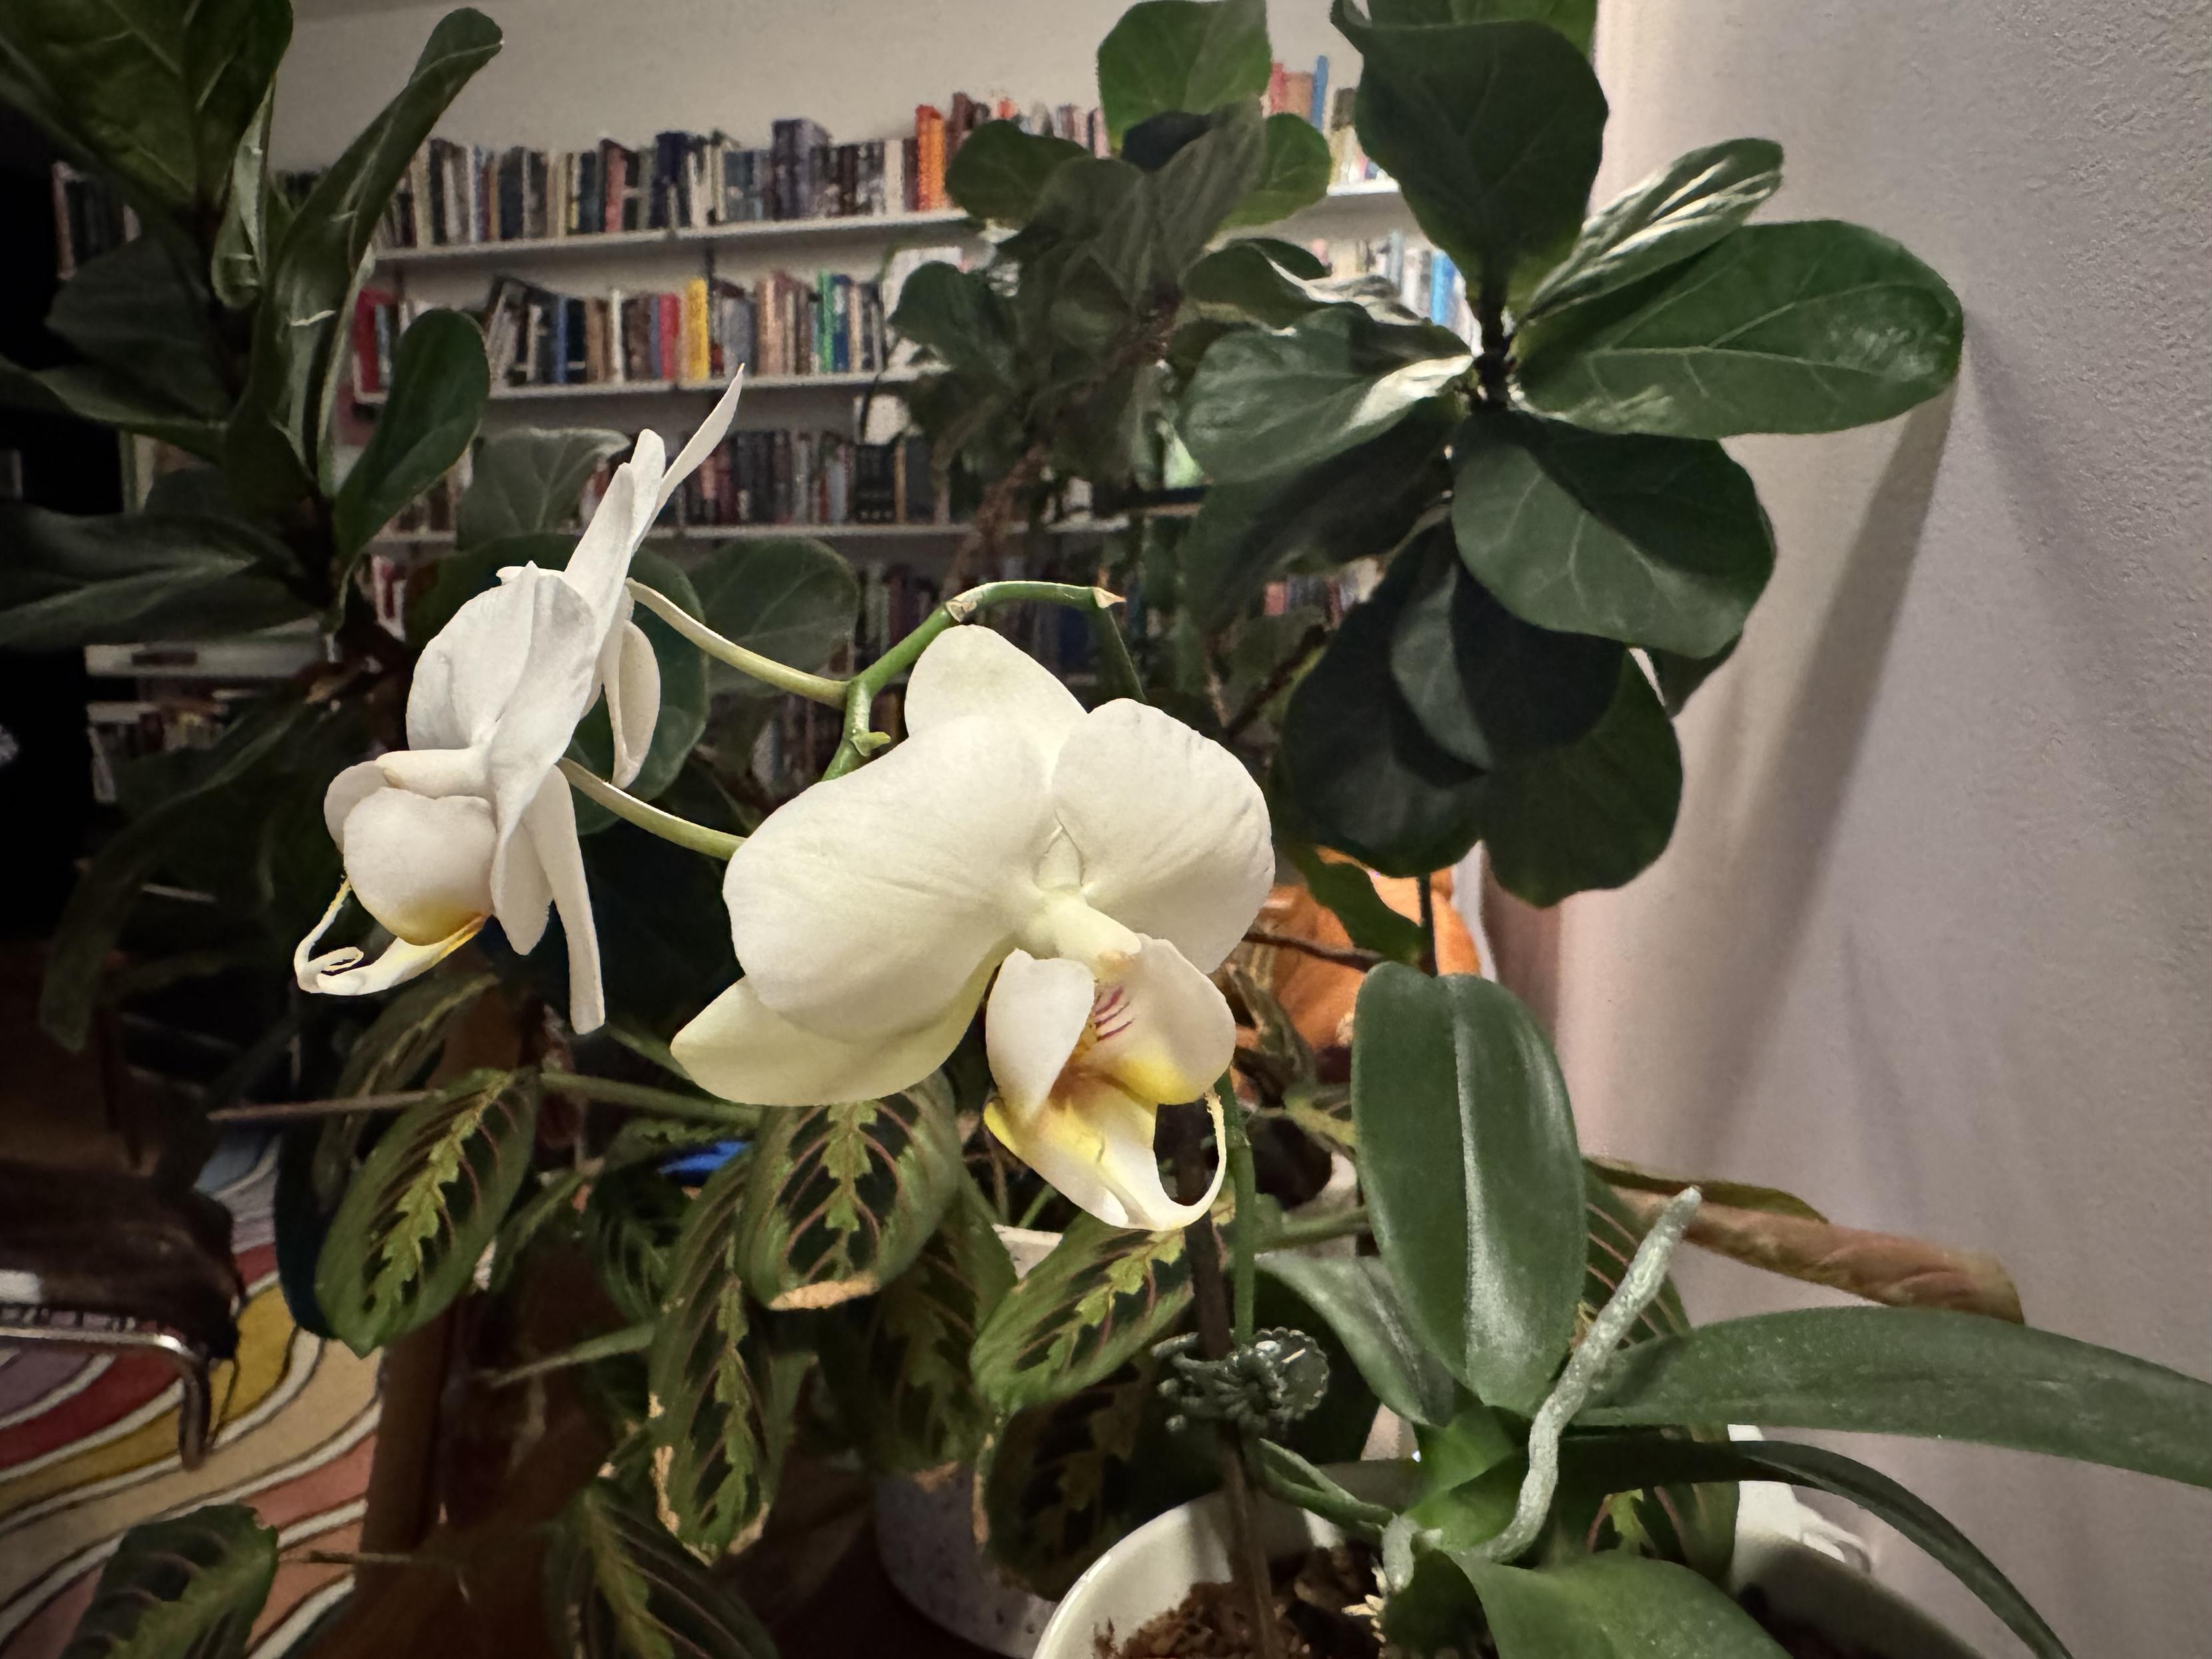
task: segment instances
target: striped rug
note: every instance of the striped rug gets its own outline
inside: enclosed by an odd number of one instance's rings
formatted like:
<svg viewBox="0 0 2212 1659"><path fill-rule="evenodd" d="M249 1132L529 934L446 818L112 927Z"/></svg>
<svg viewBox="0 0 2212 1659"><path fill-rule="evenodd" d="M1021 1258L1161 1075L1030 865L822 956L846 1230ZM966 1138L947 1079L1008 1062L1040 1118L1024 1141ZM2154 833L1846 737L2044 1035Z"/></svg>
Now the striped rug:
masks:
<svg viewBox="0 0 2212 1659"><path fill-rule="evenodd" d="M215 1370L216 1430L200 1469L184 1472L175 1452L179 1389L168 1367L150 1357L100 1358L0 1349L0 1659L56 1659L122 1533L133 1525L217 1501L247 1501L279 1530L287 1553L247 1651L252 1659L273 1659L346 1590L346 1569L297 1559L305 1552L356 1548L378 1419L377 1365L298 1328L290 1318L277 1284L271 1218L276 1176L274 1142L218 1160L200 1182L234 1212L234 1248L248 1291L237 1358Z"/></svg>

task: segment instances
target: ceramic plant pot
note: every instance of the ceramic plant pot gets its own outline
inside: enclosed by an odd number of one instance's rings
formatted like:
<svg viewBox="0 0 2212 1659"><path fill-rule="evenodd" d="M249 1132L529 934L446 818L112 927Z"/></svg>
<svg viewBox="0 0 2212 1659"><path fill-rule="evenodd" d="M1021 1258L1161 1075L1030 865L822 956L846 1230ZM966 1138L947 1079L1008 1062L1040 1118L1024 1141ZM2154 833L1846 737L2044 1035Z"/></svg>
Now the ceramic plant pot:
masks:
<svg viewBox="0 0 2212 1659"><path fill-rule="evenodd" d="M1757 1585L1778 1610L1893 1659L1978 1659L1959 1639L1875 1582L1864 1571L1866 1554L1858 1540L1800 1503L1789 1487L1753 1483L1744 1486L1732 1587ZM1087 1571L1064 1596L1035 1650L1036 1659L1094 1659L1098 1636L1109 1631L1128 1633L1182 1601L1193 1585L1231 1576L1224 1508L1217 1495L1168 1511L1133 1532ZM1269 1502L1260 1515L1262 1547L1272 1558L1341 1541L1341 1534L1316 1516ZM1376 1462L1334 1467L1329 1473L1355 1494L1378 1503L1401 1498L1408 1474L1404 1464Z"/></svg>

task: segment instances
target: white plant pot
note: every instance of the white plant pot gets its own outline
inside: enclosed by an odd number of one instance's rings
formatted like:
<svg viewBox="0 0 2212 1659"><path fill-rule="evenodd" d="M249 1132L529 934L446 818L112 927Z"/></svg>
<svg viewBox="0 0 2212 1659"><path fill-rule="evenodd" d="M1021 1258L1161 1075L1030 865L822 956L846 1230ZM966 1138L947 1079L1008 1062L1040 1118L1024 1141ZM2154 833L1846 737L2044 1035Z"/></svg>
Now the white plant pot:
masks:
<svg viewBox="0 0 2212 1659"><path fill-rule="evenodd" d="M1757 1584L1777 1609L1850 1642L1868 1645L1887 1659L1977 1659L1971 1649L1865 1575L1863 1546L1797 1501L1790 1488L1753 1483L1745 1486L1732 1589ZM1231 1575L1224 1507L1218 1494L1169 1511L1133 1532L1086 1571L1064 1597L1035 1650L1035 1659L1094 1659L1098 1638L1109 1631L1126 1636L1182 1601L1194 1583L1227 1580ZM1261 1547L1271 1558L1341 1541L1341 1534L1320 1518L1272 1501L1261 1505ZM1385 1504L1403 1498L1410 1470L1401 1462L1339 1465L1329 1472L1356 1495Z"/></svg>
<svg viewBox="0 0 2212 1659"><path fill-rule="evenodd" d="M1013 1659L1030 1659L1058 1604L1036 1596L998 1568L975 1540L972 1468L963 1464L923 1477L884 1477L876 1482L875 1523L879 1559L900 1595L933 1623L962 1638ZM1290 1212L1291 1218L1309 1219L1342 1213L1358 1200L1357 1167L1339 1154L1334 1156L1330 1179L1315 1197ZM1024 1276L1060 1242L1060 1233L1000 1226L994 1229L1009 1252L1018 1277ZM1321 1254L1351 1249L1349 1239L1308 1247Z"/></svg>

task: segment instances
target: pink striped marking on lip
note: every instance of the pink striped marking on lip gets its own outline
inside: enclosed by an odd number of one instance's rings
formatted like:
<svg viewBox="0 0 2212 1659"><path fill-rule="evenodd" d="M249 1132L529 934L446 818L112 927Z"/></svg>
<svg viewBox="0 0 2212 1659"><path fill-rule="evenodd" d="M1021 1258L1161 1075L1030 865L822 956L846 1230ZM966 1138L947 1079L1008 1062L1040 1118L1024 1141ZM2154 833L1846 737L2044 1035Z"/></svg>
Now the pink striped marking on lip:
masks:
<svg viewBox="0 0 2212 1659"><path fill-rule="evenodd" d="M1094 1000L1091 1023L1096 1039L1103 1042L1119 1035L1127 1028L1133 1019L1133 1012L1129 1006L1126 988L1118 984L1103 988Z"/></svg>

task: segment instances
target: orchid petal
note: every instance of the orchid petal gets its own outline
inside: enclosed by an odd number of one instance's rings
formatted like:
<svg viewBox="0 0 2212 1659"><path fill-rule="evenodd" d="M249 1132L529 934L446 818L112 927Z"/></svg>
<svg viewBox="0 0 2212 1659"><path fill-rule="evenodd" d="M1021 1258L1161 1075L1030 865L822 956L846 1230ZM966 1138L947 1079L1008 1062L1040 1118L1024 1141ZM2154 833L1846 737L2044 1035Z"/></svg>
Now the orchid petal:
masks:
<svg viewBox="0 0 2212 1659"><path fill-rule="evenodd" d="M365 953L356 947L344 946L318 957L309 955L315 945L331 926L351 891L350 884L342 883L336 896L309 934L295 949L293 962L295 981L302 990L311 993L341 995L365 995L381 992L422 973L474 937L485 919L479 915L447 937L422 945L396 939L373 961L365 962Z"/></svg>
<svg viewBox="0 0 2212 1659"><path fill-rule="evenodd" d="M325 793L324 811L325 825L333 842L343 845L343 827L346 818L358 804L391 782L382 767L374 760L348 767L333 778Z"/></svg>
<svg viewBox="0 0 2212 1659"><path fill-rule="evenodd" d="M1142 1100L1165 1103L1200 1098L1231 1064L1236 1043L1235 1019L1222 993L1170 942L1149 938L1136 956L1108 973L1092 1016L1097 1042L1083 1063Z"/></svg>
<svg viewBox="0 0 2212 1659"><path fill-rule="evenodd" d="M570 790L566 779L556 773L548 775L526 811L523 831L529 842L526 858L519 841L511 865L539 872L535 879L550 891L560 915L568 950L571 1029L580 1035L596 1030L605 1022L605 1012L599 945ZM538 926L543 927L544 899L537 899ZM496 911L513 939L504 908Z"/></svg>
<svg viewBox="0 0 2212 1659"><path fill-rule="evenodd" d="M425 797L487 793L489 786L486 751L480 748L464 749L410 749L387 752L372 763L388 784Z"/></svg>
<svg viewBox="0 0 2212 1659"><path fill-rule="evenodd" d="M810 788L772 813L731 859L723 886L738 956L760 1002L791 1021L853 1040L913 1030L935 1022L982 968L1004 954L1022 920L1042 903L1033 872L1053 833L1040 757L1021 734L990 720L957 720L902 744L862 769Z"/></svg>
<svg viewBox="0 0 2212 1659"><path fill-rule="evenodd" d="M659 479L654 499L654 515L664 507L680 483L701 465L726 434L737 409L743 384L742 367L717 403Z"/></svg>
<svg viewBox="0 0 2212 1659"><path fill-rule="evenodd" d="M515 573L517 579L477 594L465 603L425 647L416 665L406 705L406 732L409 745L416 750L467 749L488 738L520 685L531 648L530 585L520 578L545 574L526 566Z"/></svg>
<svg viewBox="0 0 2212 1659"><path fill-rule="evenodd" d="M593 619L576 592L550 573L538 572L536 580L521 585L531 597L529 647L521 695L502 713L484 748L489 792L499 833L490 878L496 891L515 832L524 813L568 747L594 691L599 638Z"/></svg>
<svg viewBox="0 0 2212 1659"><path fill-rule="evenodd" d="M908 732L916 737L969 716L984 716L1017 730L1038 747L1048 772L1062 744L1085 717L1081 705L1060 681L997 632L975 624L949 629L923 651L910 676L903 712Z"/></svg>
<svg viewBox="0 0 2212 1659"><path fill-rule="evenodd" d="M642 769L659 717L661 683L658 661L647 635L627 616L632 601L623 597L623 617L610 633L600 653L598 676L604 685L613 745L612 783L617 787L629 788Z"/></svg>
<svg viewBox="0 0 2212 1659"><path fill-rule="evenodd" d="M1094 905L1139 933L1170 941L1200 972L1209 972L1225 958L1255 919L1273 881L1273 860L1268 818L1262 793L1232 753L1149 705L1118 700L1089 714L1068 737L1053 772L1052 792L1059 820L1083 856L1084 896Z"/></svg>
<svg viewBox="0 0 2212 1659"><path fill-rule="evenodd" d="M1002 1097L986 1108L985 1121L991 1132L1014 1154L1078 1206L1112 1225L1158 1231L1188 1225L1209 1212L1222 1184L1226 1161L1218 1159L1206 1194L1192 1204L1177 1204L1167 1195L1152 1146L1157 1110L1102 1078L1085 1078L1069 1091L1055 1094L1027 1112L1016 1111ZM1223 1137L1222 1109L1218 1098L1210 1100L1218 1145Z"/></svg>
<svg viewBox="0 0 2212 1659"><path fill-rule="evenodd" d="M623 597L631 561L644 529L637 523L643 504L650 501L659 477L656 470L649 478L641 475L646 434L641 435L636 456L616 469L589 522L570 555L560 576L586 603L603 633L611 624Z"/></svg>
<svg viewBox="0 0 2212 1659"><path fill-rule="evenodd" d="M426 797L387 787L359 801L344 819L341 845L348 878L365 908L399 939L428 946L492 911L490 872L496 836L491 808L483 799L472 796Z"/></svg>
<svg viewBox="0 0 2212 1659"><path fill-rule="evenodd" d="M1088 1026L1097 988L1094 975L1082 963L1062 957L1040 959L1018 948L1002 963L989 997L986 1016L986 1048L992 1075L1000 1094L1018 1114L1028 1113L1049 1095Z"/></svg>
<svg viewBox="0 0 2212 1659"><path fill-rule="evenodd" d="M793 1024L765 1006L750 978L725 991L676 1035L670 1046L678 1064L695 1083L724 1099L765 1106L794 1106L877 1098L911 1086L942 1066L965 1034L989 970L980 969L935 1019L915 1029L886 1036L827 1036Z"/></svg>

